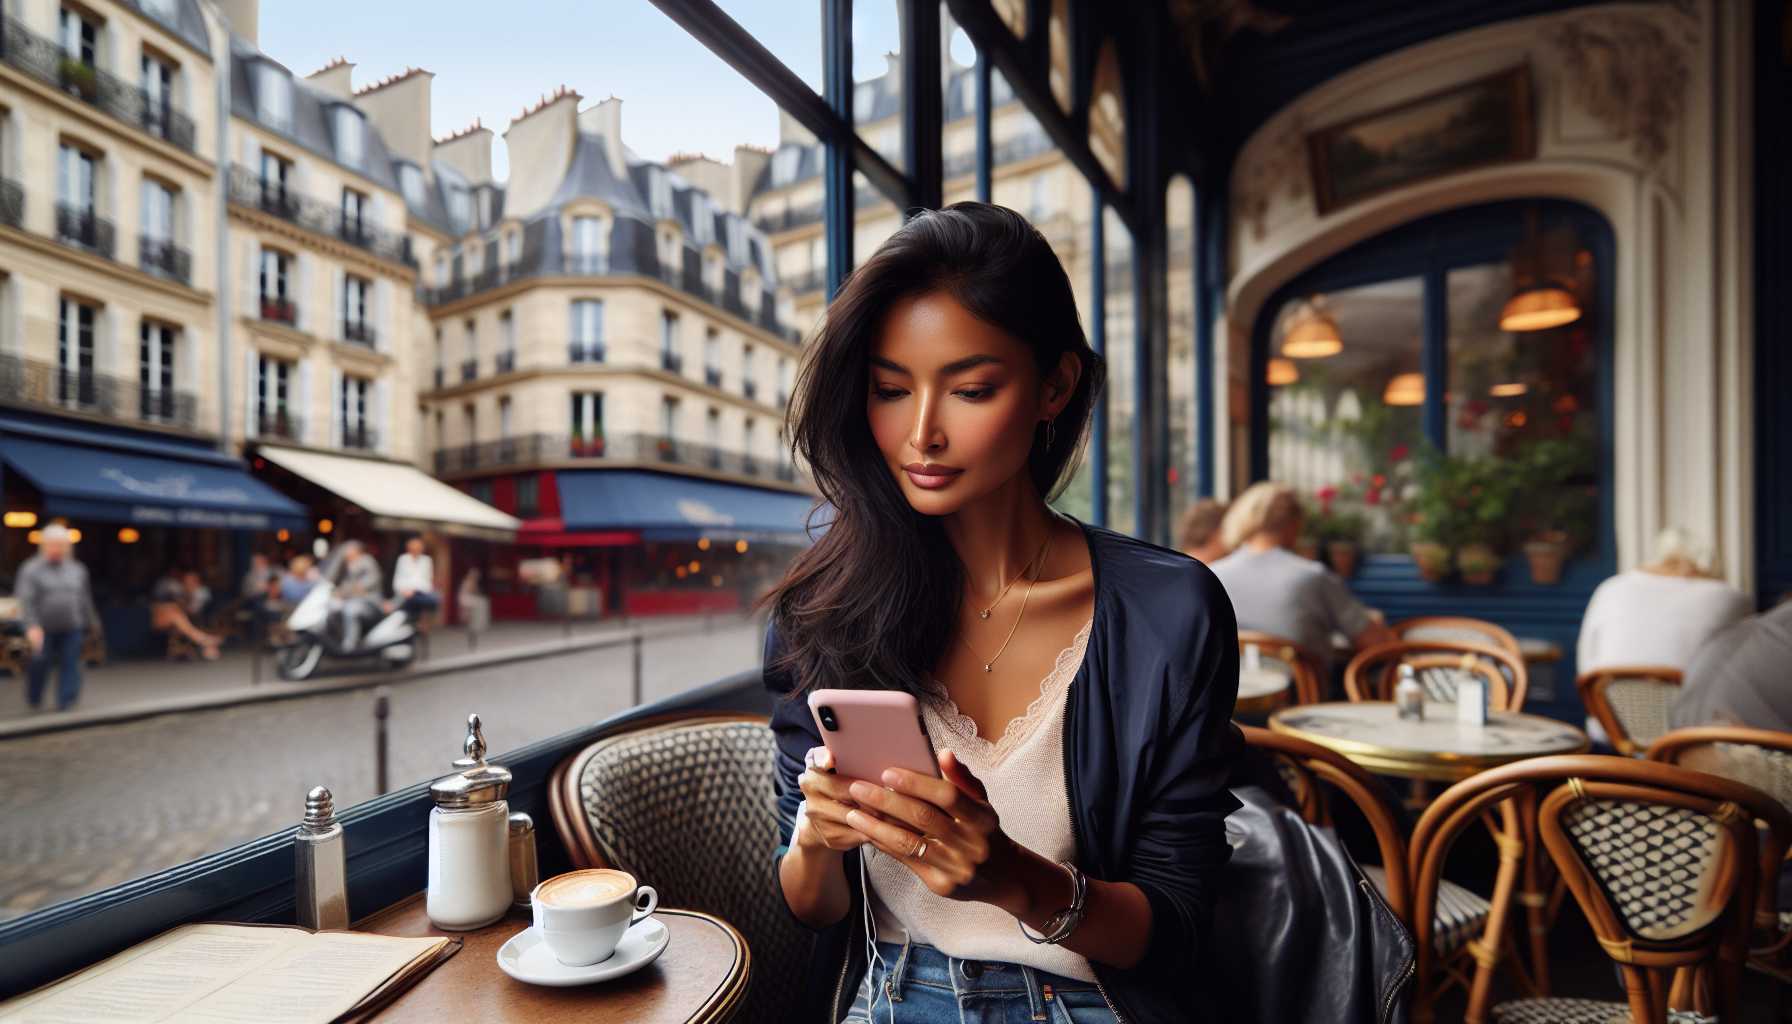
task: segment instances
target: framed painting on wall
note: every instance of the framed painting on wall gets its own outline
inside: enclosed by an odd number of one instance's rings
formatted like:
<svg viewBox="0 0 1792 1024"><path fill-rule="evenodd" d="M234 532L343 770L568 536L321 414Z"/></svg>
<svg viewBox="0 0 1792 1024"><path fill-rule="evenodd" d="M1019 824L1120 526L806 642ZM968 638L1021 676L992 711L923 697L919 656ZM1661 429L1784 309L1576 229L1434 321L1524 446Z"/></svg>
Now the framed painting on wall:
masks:
<svg viewBox="0 0 1792 1024"><path fill-rule="evenodd" d="M1315 131L1308 138L1317 210L1322 215L1362 199L1424 180L1477 167L1529 159L1536 154L1529 69L1523 65Z"/></svg>

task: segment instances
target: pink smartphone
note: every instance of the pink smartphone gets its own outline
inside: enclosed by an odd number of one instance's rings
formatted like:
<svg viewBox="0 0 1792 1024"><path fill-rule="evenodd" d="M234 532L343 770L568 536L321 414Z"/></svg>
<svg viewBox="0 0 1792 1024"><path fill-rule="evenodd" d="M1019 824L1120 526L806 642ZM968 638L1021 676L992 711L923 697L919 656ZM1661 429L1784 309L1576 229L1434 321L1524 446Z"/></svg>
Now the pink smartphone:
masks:
<svg viewBox="0 0 1792 1024"><path fill-rule="evenodd" d="M918 702L912 695L895 691L820 689L811 692L807 699L825 745L833 756L836 775L878 783L887 768L904 768L933 778L940 775L935 754L921 718Z"/></svg>

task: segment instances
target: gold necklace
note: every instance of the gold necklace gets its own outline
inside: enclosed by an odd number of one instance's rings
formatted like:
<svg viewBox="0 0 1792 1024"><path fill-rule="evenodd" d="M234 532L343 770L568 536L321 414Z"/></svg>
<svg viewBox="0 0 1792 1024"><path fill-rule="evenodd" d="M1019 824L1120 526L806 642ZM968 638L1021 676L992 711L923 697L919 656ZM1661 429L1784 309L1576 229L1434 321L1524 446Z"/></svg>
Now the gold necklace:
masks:
<svg viewBox="0 0 1792 1024"><path fill-rule="evenodd" d="M1023 566L1023 571L1001 588L998 594L989 606L980 610L979 619L987 620L995 607L999 605L1014 584L1026 575L1027 569ZM1050 527L1048 523L1048 535L1040 550L1035 556L1036 560L1041 559L1046 547L1050 545L1051 538Z"/></svg>
<svg viewBox="0 0 1792 1024"><path fill-rule="evenodd" d="M983 670L987 673L992 672L994 663L1005 651L1023 618L1033 588L1037 581L1037 573L1042 570L1045 556L1048 551L1052 537L1050 532L1039 554L1037 565L1029 581L1029 585L1023 596L1022 603L1016 618L998 651L983 664ZM960 631L960 639L973 654L977 653Z"/></svg>

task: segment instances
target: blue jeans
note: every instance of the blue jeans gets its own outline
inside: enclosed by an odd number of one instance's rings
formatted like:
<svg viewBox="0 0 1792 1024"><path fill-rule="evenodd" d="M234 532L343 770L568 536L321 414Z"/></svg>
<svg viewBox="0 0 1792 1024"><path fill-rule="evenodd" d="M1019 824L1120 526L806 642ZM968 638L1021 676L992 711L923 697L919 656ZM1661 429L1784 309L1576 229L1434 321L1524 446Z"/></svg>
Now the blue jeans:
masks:
<svg viewBox="0 0 1792 1024"><path fill-rule="evenodd" d="M60 711L73 704L79 696L82 683L82 657L84 629L58 632L45 631L43 647L31 661L28 668L28 703L34 708L41 706L49 672L53 664L59 671L59 683L57 691L57 706Z"/></svg>
<svg viewBox="0 0 1792 1024"><path fill-rule="evenodd" d="M1016 964L961 960L947 956L929 945L877 943L883 966L873 965L842 1024L1021 1024L1114 1024L1115 1016L1096 985Z"/></svg>

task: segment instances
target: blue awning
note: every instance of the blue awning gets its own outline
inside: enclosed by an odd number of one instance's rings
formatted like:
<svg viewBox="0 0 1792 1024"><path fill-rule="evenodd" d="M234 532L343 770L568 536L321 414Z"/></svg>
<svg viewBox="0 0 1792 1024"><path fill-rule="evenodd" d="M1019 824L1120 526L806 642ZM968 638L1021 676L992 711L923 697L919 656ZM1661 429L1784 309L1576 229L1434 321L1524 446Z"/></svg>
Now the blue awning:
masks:
<svg viewBox="0 0 1792 1024"><path fill-rule="evenodd" d="M213 452L189 459L179 446L168 445L162 454L146 454L141 443L129 451L42 439L7 430L0 437L0 460L30 481L43 495L46 514L139 524L260 530L304 527L309 518L304 508L251 476L238 460L223 461Z"/></svg>
<svg viewBox="0 0 1792 1024"><path fill-rule="evenodd" d="M629 529L640 531L645 540L692 540L701 537L808 543L805 523L816 500L807 495L684 476L632 470L558 471L557 476L563 521L568 531Z"/></svg>

